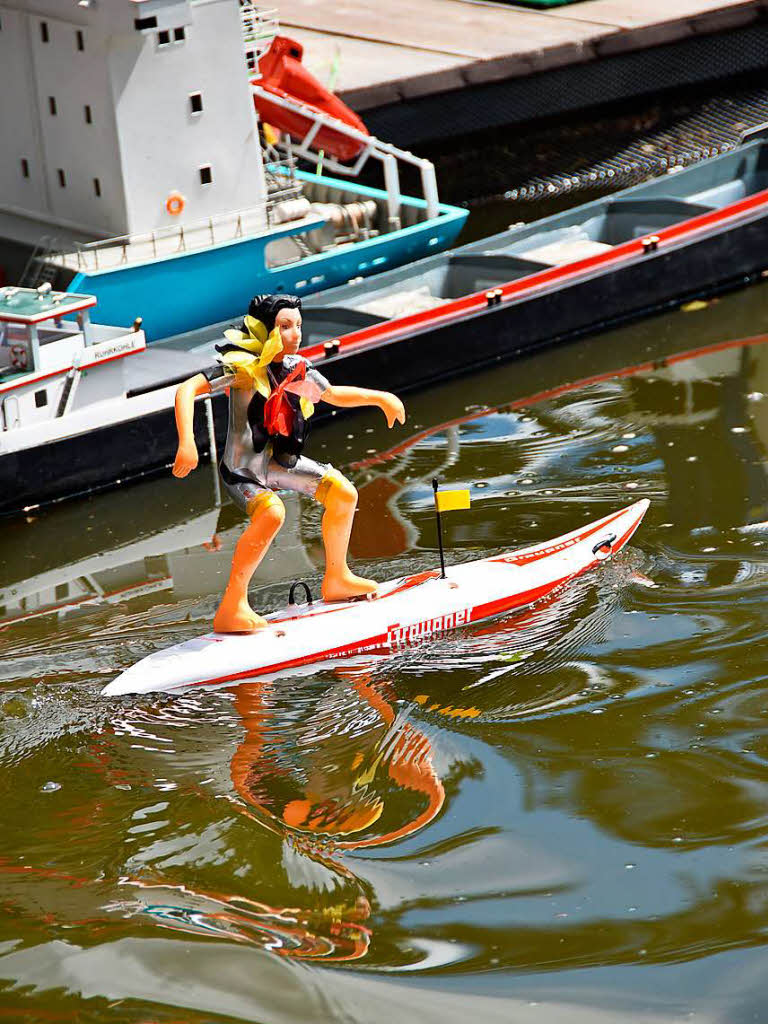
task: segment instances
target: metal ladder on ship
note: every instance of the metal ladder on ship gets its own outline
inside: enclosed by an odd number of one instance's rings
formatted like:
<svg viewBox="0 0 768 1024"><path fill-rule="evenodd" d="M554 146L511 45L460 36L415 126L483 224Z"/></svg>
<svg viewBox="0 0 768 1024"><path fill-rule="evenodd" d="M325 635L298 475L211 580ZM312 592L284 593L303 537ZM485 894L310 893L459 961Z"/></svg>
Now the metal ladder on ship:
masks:
<svg viewBox="0 0 768 1024"><path fill-rule="evenodd" d="M59 268L48 260L50 256L58 250L58 239L50 236L42 236L33 250L28 259L20 278L19 286L26 288L37 288L41 285L47 283L52 285L57 276Z"/></svg>
<svg viewBox="0 0 768 1024"><path fill-rule="evenodd" d="M240 15L244 49L249 75L259 75L258 60L269 48L279 29L279 24L277 14L277 8L265 8L259 7L249 0L240 0Z"/></svg>

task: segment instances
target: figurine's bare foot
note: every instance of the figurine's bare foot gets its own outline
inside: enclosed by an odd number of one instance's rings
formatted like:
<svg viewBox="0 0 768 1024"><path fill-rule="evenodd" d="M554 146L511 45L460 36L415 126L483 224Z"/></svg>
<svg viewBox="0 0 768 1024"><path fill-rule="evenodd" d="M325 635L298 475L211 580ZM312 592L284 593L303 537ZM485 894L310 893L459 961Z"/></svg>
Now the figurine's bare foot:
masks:
<svg viewBox="0 0 768 1024"><path fill-rule="evenodd" d="M343 600L367 595L375 592L378 587L377 582L357 576L348 569L330 579L326 574L321 587L321 594L325 601Z"/></svg>
<svg viewBox="0 0 768 1024"><path fill-rule="evenodd" d="M267 621L251 609L246 599L231 599L225 594L214 618L213 625L214 631L218 633L252 633L267 626Z"/></svg>

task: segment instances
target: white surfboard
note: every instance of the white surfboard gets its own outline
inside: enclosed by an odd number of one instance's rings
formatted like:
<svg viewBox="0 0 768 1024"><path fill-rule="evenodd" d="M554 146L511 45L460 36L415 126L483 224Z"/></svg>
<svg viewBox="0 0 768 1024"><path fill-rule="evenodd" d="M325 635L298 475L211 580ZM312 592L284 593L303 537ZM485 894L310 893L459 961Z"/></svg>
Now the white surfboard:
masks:
<svg viewBox="0 0 768 1024"><path fill-rule="evenodd" d="M102 695L109 696L231 684L261 676L273 676L311 663L354 656L369 652L387 652L434 634L461 627L533 604L618 552L630 540L650 504L645 499L552 541L448 568L444 579L437 569L381 583L375 599L294 605L266 617L269 625L253 634L239 635L211 633L152 654L133 665L105 687Z"/></svg>

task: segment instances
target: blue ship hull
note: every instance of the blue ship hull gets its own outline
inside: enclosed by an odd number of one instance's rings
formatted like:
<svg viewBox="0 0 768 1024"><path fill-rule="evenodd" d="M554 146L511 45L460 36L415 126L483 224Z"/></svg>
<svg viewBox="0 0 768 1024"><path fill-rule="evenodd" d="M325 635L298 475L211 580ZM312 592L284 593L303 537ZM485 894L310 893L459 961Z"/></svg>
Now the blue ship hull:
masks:
<svg viewBox="0 0 768 1024"><path fill-rule="evenodd" d="M454 242L467 216L466 210L441 204L439 217L272 269L266 266L265 249L274 239L298 233L290 224L255 237L232 240L203 249L121 266L110 270L77 273L68 286L68 292L92 294L98 298L98 322L119 326L128 325L141 316L148 341L158 340L242 315L254 293L283 292L306 295L403 265L444 250ZM381 191L356 185L354 192L381 200L386 196ZM349 183L307 174L313 181L349 189ZM424 200L403 197L403 205L424 208Z"/></svg>

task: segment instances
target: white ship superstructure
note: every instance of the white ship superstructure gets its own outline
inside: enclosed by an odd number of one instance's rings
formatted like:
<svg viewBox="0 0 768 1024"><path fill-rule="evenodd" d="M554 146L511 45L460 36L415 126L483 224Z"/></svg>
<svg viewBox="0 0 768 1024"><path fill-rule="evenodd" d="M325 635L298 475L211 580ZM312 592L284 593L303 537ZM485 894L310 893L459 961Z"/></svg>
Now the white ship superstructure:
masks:
<svg viewBox="0 0 768 1024"><path fill-rule="evenodd" d="M141 315L148 340L158 340L242 314L253 294L272 291L308 294L440 251L455 239L467 212L438 204L433 165L362 133L354 146L363 148L353 167L332 166L355 177L370 156L384 166L385 191L299 170L287 136L263 156L253 79L267 86L259 61L277 32L276 11L241 0L0 0L0 238L28 247L26 266L13 269L14 283L31 288L47 282L57 289L94 295L107 322L126 326ZM336 137L355 130L279 90L272 108L277 118L300 118L308 135L296 153L318 165L309 144L319 131L318 117ZM422 172L425 200L401 196L396 161L416 164ZM300 60L301 50L282 39L271 47L272 63ZM0 252L0 285L5 270Z"/></svg>
<svg viewBox="0 0 768 1024"><path fill-rule="evenodd" d="M264 220L265 187L257 124L245 63L239 5L231 0L18 0L0 4L0 235L35 243L43 230L64 240L76 236L89 239L148 232L184 221L203 221L233 211L249 211Z"/></svg>

